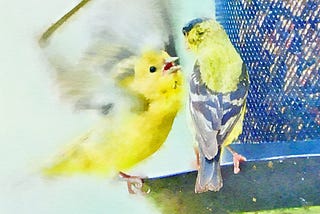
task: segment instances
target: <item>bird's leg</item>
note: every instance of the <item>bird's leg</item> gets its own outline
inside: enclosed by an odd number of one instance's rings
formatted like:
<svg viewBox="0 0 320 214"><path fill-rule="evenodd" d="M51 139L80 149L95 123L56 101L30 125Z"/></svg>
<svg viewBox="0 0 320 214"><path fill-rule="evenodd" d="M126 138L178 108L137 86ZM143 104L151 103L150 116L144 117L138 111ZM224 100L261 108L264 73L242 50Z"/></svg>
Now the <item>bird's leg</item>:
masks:
<svg viewBox="0 0 320 214"><path fill-rule="evenodd" d="M196 156L196 169L198 170L200 168L200 164L199 151L197 147L194 147L194 151Z"/></svg>
<svg viewBox="0 0 320 214"><path fill-rule="evenodd" d="M246 158L243 156L239 154L233 149L229 146L227 146L227 149L231 152L233 156L234 170L234 174L238 174L240 171L240 162L246 161Z"/></svg>
<svg viewBox="0 0 320 214"><path fill-rule="evenodd" d="M131 194L148 194L150 191L150 189L145 192L142 188L143 186L143 182L144 182L142 178L138 176L133 176L126 174L122 172L119 172L119 176L124 180L128 183L127 184L128 192Z"/></svg>

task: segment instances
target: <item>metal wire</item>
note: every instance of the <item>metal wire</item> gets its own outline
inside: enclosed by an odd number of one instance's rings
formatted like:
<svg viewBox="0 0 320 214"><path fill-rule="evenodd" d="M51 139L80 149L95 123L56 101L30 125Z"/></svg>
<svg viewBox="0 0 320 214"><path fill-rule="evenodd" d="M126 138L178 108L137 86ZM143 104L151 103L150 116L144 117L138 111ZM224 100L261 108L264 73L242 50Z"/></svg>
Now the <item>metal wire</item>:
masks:
<svg viewBox="0 0 320 214"><path fill-rule="evenodd" d="M216 0L216 10L217 20L223 25L231 40L238 50L247 66L249 71L251 83L247 104L248 109L244 123L243 134L239 137L240 142L249 143L308 140L320 139L320 17L320 0Z"/></svg>

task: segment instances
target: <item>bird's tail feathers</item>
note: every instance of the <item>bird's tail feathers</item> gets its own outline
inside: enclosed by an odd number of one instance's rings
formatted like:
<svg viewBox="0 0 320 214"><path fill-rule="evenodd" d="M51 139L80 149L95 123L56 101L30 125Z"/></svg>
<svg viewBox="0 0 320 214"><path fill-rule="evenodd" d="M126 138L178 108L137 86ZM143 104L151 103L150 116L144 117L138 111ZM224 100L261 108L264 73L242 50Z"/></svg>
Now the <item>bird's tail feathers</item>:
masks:
<svg viewBox="0 0 320 214"><path fill-rule="evenodd" d="M218 191L222 188L223 184L223 182L221 174L220 161L218 155L214 158L211 160L209 160L204 156L200 154L200 165L196 181L195 190L196 193L200 193L210 191Z"/></svg>

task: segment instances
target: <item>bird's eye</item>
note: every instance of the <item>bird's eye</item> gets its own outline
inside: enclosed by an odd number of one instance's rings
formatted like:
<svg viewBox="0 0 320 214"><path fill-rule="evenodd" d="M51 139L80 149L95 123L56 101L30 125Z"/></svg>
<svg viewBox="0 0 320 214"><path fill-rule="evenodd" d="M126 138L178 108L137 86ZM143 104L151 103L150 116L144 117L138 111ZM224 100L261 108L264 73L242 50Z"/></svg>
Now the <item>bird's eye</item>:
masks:
<svg viewBox="0 0 320 214"><path fill-rule="evenodd" d="M151 66L149 69L150 73L152 73L156 72L157 68L155 66Z"/></svg>
<svg viewBox="0 0 320 214"><path fill-rule="evenodd" d="M182 31L184 36L188 35L187 34L187 31L185 30Z"/></svg>

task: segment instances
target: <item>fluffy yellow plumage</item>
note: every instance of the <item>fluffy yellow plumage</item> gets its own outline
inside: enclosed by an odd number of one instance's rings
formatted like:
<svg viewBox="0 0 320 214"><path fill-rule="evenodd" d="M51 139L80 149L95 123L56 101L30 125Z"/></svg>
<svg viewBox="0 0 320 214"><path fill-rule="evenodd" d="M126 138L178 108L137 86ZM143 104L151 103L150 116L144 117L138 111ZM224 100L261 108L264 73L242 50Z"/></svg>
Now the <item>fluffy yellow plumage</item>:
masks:
<svg viewBox="0 0 320 214"><path fill-rule="evenodd" d="M57 159L51 166L45 168L44 172L49 175L60 174L70 174L78 172L86 172L100 174L109 174L128 169L149 156L159 149L166 139L170 130L175 117L181 105L182 99L182 76L178 66L176 66L172 63L173 59L164 51L145 51L140 58L135 61L134 68L134 74L128 75L122 78L123 83L121 87L138 97L144 105L144 109L121 112L121 116L106 115L98 125L74 141Z"/></svg>
<svg viewBox="0 0 320 214"><path fill-rule="evenodd" d="M86 111L95 112L101 117L99 123L69 144L44 170L44 174L51 175L85 173L103 175L112 175L121 171L125 171L154 153L165 141L171 129L173 122L182 102L183 80L180 67L174 64L176 57L170 57L168 53L175 55L175 48L172 38L173 34L170 17L164 16L168 12L169 4L167 0L162 1L152 0L129 0L124 2L115 0L82 0L79 4L49 28L40 39L40 44L52 68L52 74L56 81L61 97L77 109ZM120 173L124 179L130 183L141 184L141 179ZM134 193L133 189L128 186L130 192Z"/></svg>
<svg viewBox="0 0 320 214"><path fill-rule="evenodd" d="M219 23L213 20L209 20L200 24L196 25L188 32L187 41L188 46L195 54L201 67L201 75L202 79L207 85L211 89L218 92L225 93L236 90L240 75L241 75L242 60L240 56L234 48L227 35Z"/></svg>

